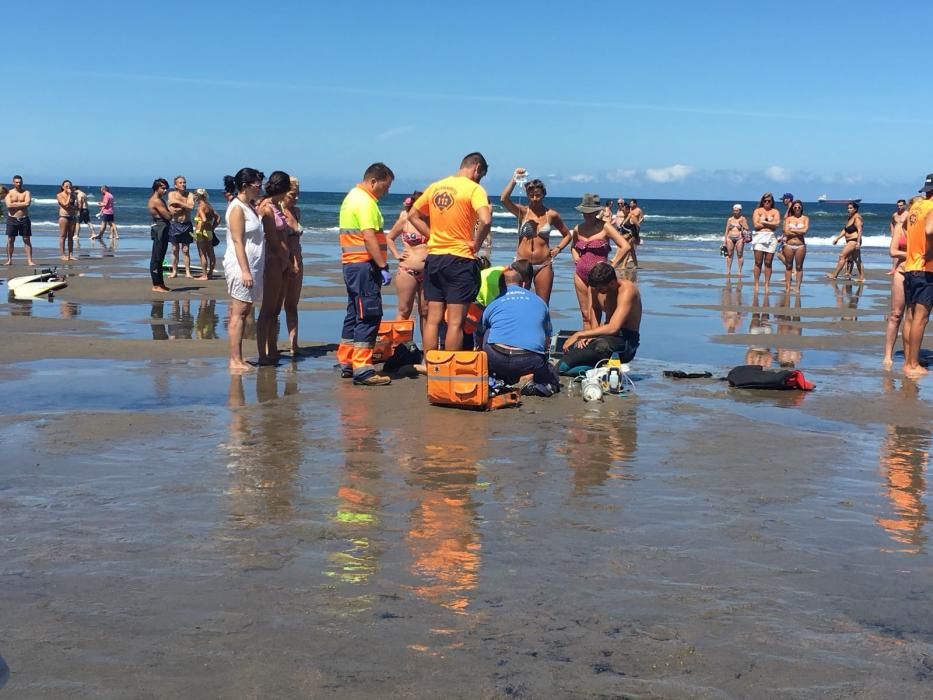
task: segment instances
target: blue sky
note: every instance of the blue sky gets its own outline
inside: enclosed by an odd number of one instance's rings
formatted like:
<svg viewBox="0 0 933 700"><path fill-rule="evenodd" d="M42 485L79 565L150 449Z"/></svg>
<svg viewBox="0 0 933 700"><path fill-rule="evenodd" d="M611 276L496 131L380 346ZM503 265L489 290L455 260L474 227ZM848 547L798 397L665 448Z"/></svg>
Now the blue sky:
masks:
<svg viewBox="0 0 933 700"><path fill-rule="evenodd" d="M564 2L558 3L310 2L248 3L231 0L223 3L110 3L98 14L90 5L58 2L16 4L21 30L6 51L7 70L21 70L27 79L15 92L6 88L2 182L20 171L30 182L51 183L66 178L122 185L149 184L154 177L184 173L191 184L219 187L222 176L244 165L298 174L305 189L344 190L371 161L384 160L397 174L396 189L405 190L452 172L465 152L481 149L491 163L487 189L498 192L513 167L522 165L547 181L551 194L575 195L585 191L643 197L756 198L762 190L790 191L809 200L821 193L886 202L917 189L933 166L929 133L933 120L933 95L927 75L933 4L890 2Z"/></svg>

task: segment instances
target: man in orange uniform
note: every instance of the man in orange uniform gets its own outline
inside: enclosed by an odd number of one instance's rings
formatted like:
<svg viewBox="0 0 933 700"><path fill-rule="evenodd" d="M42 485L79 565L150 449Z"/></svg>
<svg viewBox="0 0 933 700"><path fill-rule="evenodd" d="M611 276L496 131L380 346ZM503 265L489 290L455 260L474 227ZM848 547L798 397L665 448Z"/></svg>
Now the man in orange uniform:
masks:
<svg viewBox="0 0 933 700"><path fill-rule="evenodd" d="M377 202L387 193L394 179L394 173L384 163L373 163L364 173L362 181L347 194L341 205L339 217L340 240L344 279L348 297L347 312L337 353L343 378L352 378L355 385L376 386L391 384L391 380L385 376L376 374L373 364L373 350L380 322L383 314L381 288L391 282L387 259L387 242L383 227L384 220Z"/></svg>
<svg viewBox="0 0 933 700"><path fill-rule="evenodd" d="M464 157L457 174L432 183L416 201L409 213L409 222L427 238L428 253L425 264L423 290L428 306L427 318L423 332L425 350L438 349L439 326L446 316L447 326L444 348L453 351L461 349L463 340L462 327L467 309L476 298L480 285L480 270L475 256L490 231L491 213L487 193L478 183L487 174L488 166L482 154L475 152Z"/></svg>
<svg viewBox="0 0 933 700"><path fill-rule="evenodd" d="M918 191L926 197L911 206L907 223L907 239L906 258L904 263L905 279L904 283L906 308L903 337L905 360L903 370L906 375L924 375L929 371L919 364L919 355L925 330L933 304L933 174L928 174L923 188Z"/></svg>

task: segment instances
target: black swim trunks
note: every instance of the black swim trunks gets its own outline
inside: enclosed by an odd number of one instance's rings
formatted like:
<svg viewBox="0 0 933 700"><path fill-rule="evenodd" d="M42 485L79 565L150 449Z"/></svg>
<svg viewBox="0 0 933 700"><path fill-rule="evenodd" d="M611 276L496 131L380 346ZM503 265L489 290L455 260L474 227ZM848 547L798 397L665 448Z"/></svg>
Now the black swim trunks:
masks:
<svg viewBox="0 0 933 700"><path fill-rule="evenodd" d="M905 301L907 305L919 304L923 306L933 308L933 273L922 271L909 271L904 274L904 279Z"/></svg>
<svg viewBox="0 0 933 700"><path fill-rule="evenodd" d="M90 214L88 209L84 208L79 210L79 222L83 224L90 224Z"/></svg>
<svg viewBox="0 0 933 700"><path fill-rule="evenodd" d="M9 217L7 221L7 228L6 233L9 238L14 238L18 235L24 238L28 238L31 237L31 221L28 216L20 218Z"/></svg>
<svg viewBox="0 0 933 700"><path fill-rule="evenodd" d="M193 225L191 221L178 222L171 220L169 228L169 243L176 244L187 245L193 243Z"/></svg>
<svg viewBox="0 0 933 700"><path fill-rule="evenodd" d="M426 301L437 301L453 304L470 304L475 300L480 288L480 269L476 260L448 254L428 254L425 263L423 290Z"/></svg>

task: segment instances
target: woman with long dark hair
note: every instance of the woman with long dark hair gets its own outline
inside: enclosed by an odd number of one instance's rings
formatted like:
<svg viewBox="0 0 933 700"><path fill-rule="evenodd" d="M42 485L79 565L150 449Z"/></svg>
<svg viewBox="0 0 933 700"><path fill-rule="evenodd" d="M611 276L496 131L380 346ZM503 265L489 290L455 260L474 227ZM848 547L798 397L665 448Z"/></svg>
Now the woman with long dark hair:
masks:
<svg viewBox="0 0 933 700"><path fill-rule="evenodd" d="M242 372L252 369L242 357L242 340L245 321L251 315L253 306L262 299L265 246L265 241L262 221L254 205L261 192L264 174L252 168L241 168L234 177L224 176L224 191L232 196L228 205L225 218L227 227L226 250L223 262L228 291L232 299L228 329L230 352L229 368L233 372Z"/></svg>
<svg viewBox="0 0 933 700"><path fill-rule="evenodd" d="M296 206L299 196L300 184L298 179L290 176L290 189L281 202L280 208L288 226L287 239L291 267L285 281L283 292L283 302L289 339L289 346L293 357L298 357L301 353L298 343L298 306L301 296L303 281L303 255L301 243L302 227L300 222L301 216L301 210Z"/></svg>
<svg viewBox="0 0 933 700"><path fill-rule="evenodd" d="M805 237L809 229L810 222L808 216L804 214L803 204L801 200L794 200L789 207L784 223L784 242L783 255L786 269L785 276L785 289L790 290L792 277L796 276L794 289L799 292L802 280L803 266L806 255L806 246Z"/></svg>
<svg viewBox="0 0 933 700"><path fill-rule="evenodd" d="M862 217L859 213L859 203L851 200L847 206L848 217L846 225L833 240L833 246L841 239L845 238L845 245L840 253L835 271L827 275L831 279L835 280L847 263L852 262L858 270L858 281L864 281L864 273L860 253L863 223Z"/></svg>
<svg viewBox="0 0 933 700"><path fill-rule="evenodd" d="M287 239L291 229L280 206L291 188L290 176L282 171L273 171L265 184L265 195L258 207L258 212L261 217L266 246L262 298L257 324L258 365L275 365L280 357L277 345L278 317L283 305L286 280L294 270Z"/></svg>

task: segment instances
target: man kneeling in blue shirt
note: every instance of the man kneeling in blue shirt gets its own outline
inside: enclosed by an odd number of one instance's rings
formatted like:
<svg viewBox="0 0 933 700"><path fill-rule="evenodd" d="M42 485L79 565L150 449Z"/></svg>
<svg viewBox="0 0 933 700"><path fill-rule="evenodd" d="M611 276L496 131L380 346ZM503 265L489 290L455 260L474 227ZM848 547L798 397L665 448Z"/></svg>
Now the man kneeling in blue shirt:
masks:
<svg viewBox="0 0 933 700"><path fill-rule="evenodd" d="M479 330L484 336L483 349L487 352L489 370L492 375L510 385L515 384L523 376L533 374L532 381L523 388L522 393L526 395L550 396L559 391L559 380L553 367L548 363L546 352L552 330L548 306L541 298L522 286L522 275L509 267L501 274L506 290L486 308L481 319Z"/></svg>

